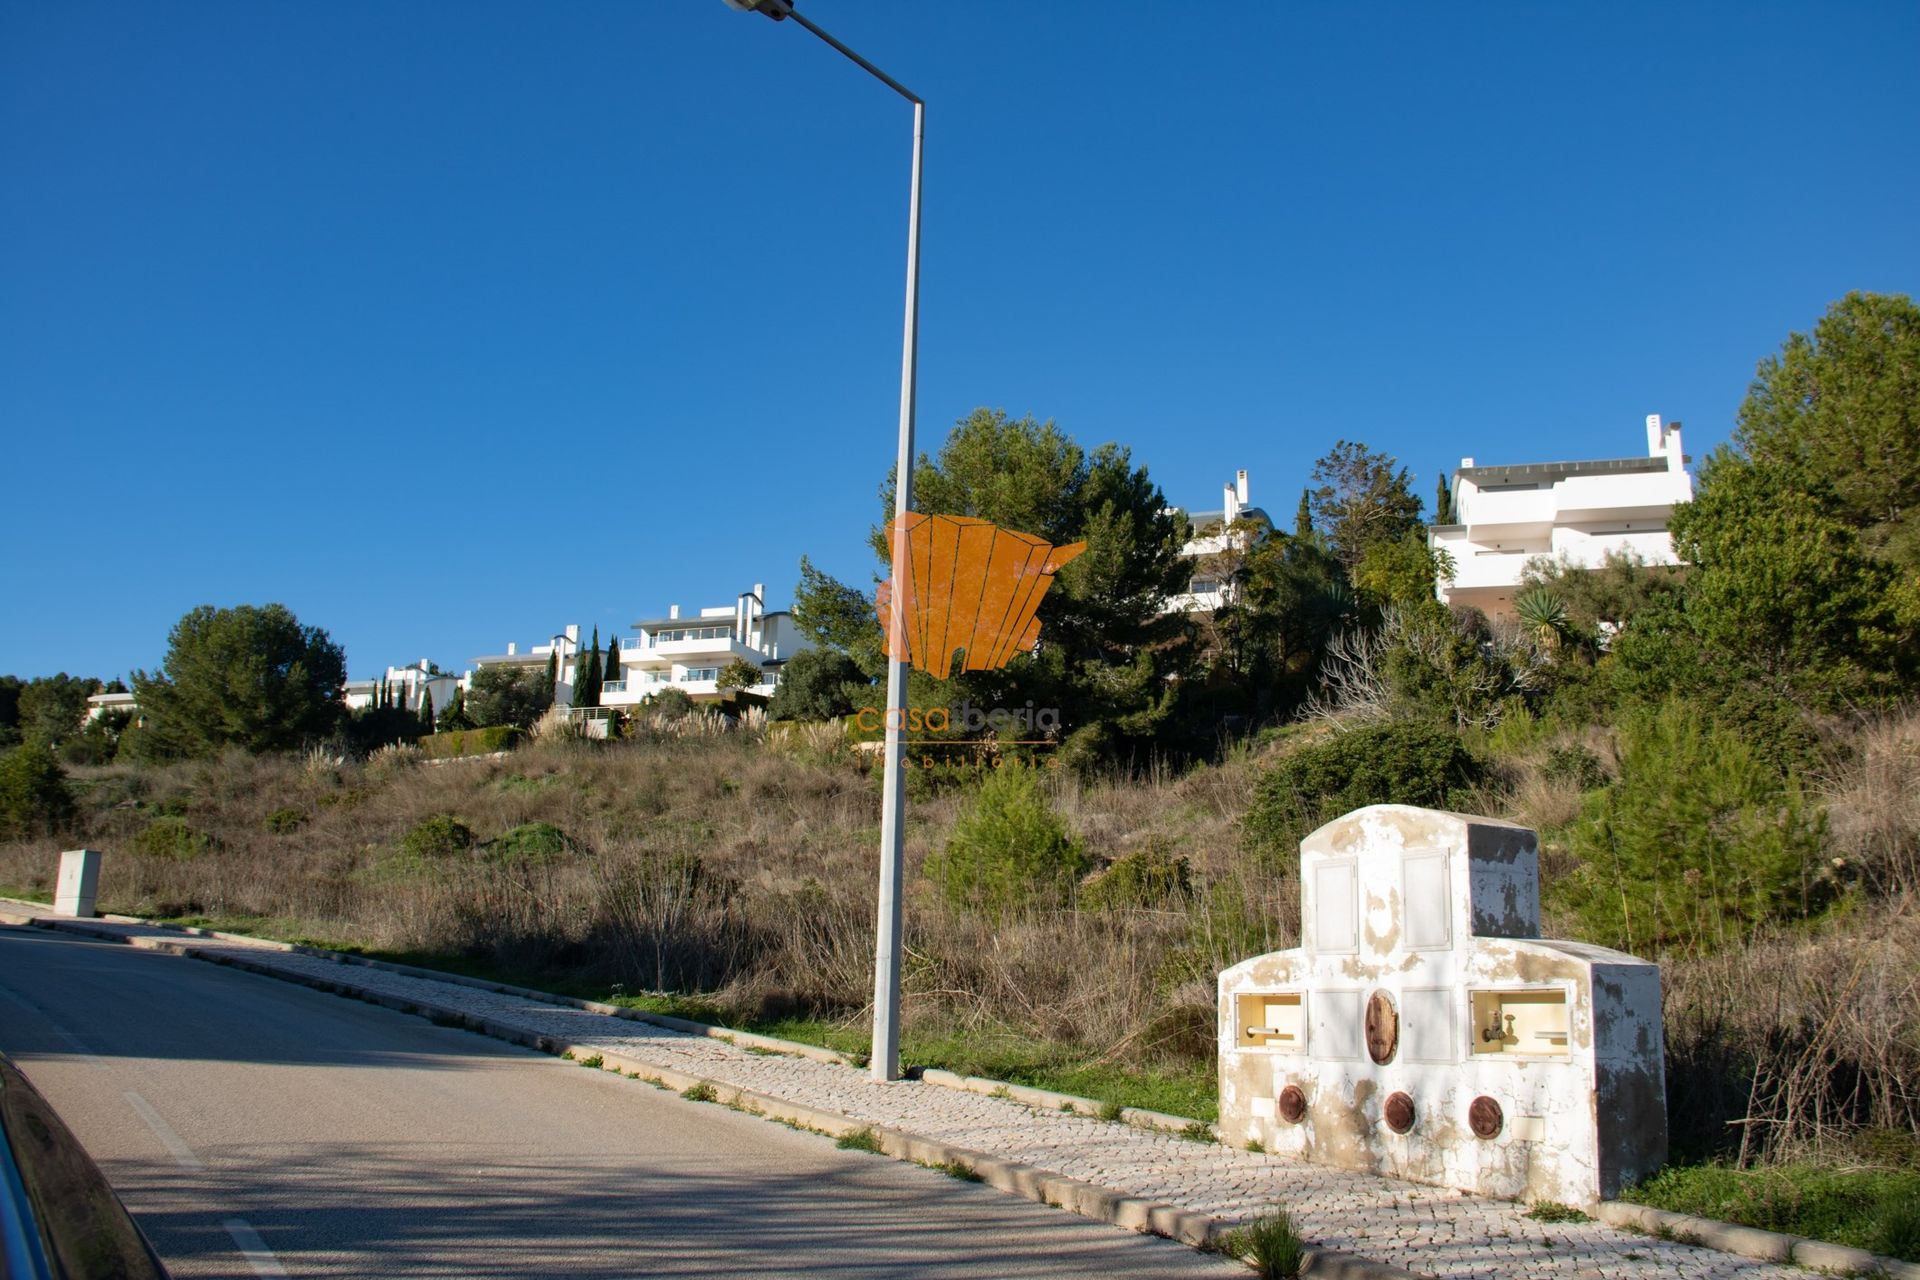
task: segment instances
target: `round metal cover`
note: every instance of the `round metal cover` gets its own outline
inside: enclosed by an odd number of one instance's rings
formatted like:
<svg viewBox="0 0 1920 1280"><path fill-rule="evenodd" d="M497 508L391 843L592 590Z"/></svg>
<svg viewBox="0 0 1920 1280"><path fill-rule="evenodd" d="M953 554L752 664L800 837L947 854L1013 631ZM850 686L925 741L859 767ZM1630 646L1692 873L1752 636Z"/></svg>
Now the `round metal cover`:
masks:
<svg viewBox="0 0 1920 1280"><path fill-rule="evenodd" d="M1469 1126L1475 1135L1484 1140L1489 1140L1500 1135L1504 1126L1504 1118L1501 1106L1493 1098L1483 1095L1475 1098L1470 1104L1468 1114Z"/></svg>
<svg viewBox="0 0 1920 1280"><path fill-rule="evenodd" d="M1307 1101L1304 1093L1299 1086L1290 1084L1283 1089L1277 1098L1277 1112L1281 1119L1291 1124L1298 1124L1303 1120L1307 1109Z"/></svg>
<svg viewBox="0 0 1920 1280"><path fill-rule="evenodd" d="M1397 1009L1391 996L1383 990L1376 990L1369 998L1366 1008L1364 1025L1367 1048L1372 1061L1377 1064L1387 1064L1393 1057L1397 1048L1398 1034L1398 1020Z"/></svg>
<svg viewBox="0 0 1920 1280"><path fill-rule="evenodd" d="M1414 1126L1416 1115L1414 1102L1406 1092L1395 1092L1386 1099L1383 1110L1385 1121L1394 1133L1405 1134Z"/></svg>

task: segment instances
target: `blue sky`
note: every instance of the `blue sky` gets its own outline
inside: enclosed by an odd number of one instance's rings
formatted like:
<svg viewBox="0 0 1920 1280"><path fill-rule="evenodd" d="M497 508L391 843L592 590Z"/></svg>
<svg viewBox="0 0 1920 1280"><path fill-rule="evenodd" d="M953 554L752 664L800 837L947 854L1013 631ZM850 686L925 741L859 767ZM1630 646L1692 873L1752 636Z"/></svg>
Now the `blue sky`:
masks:
<svg viewBox="0 0 1920 1280"><path fill-rule="evenodd" d="M453 666L576 621L605 635L669 605L723 604L755 580L785 604L800 556L860 581L895 431L909 108L803 31L702 0L204 0L167 2L0 5L0 439L4 439L0 672L115 674L160 662L169 626L192 605L282 602L345 645L354 677L423 656ZM1695 457L1726 437L1756 362L1849 289L1920 293L1919 5L1384 5L818 0L804 11L928 99L920 419L923 448L977 405L1053 419L1083 443L1126 443L1176 503L1210 506L1235 467L1250 469L1255 502L1288 515L1316 457L1342 437L1391 452L1416 473L1421 496L1464 454L1486 463L1635 454L1647 412L1684 420Z"/></svg>

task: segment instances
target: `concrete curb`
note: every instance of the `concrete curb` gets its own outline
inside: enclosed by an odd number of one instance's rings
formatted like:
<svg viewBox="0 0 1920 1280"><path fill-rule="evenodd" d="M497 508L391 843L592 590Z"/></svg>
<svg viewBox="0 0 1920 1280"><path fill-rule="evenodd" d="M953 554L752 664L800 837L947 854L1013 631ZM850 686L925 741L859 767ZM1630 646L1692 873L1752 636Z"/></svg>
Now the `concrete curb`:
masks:
<svg viewBox="0 0 1920 1280"><path fill-rule="evenodd" d="M1595 1217L1612 1225L1766 1261L1789 1263L1812 1269L1852 1275L1880 1275L1902 1280L1920 1280L1920 1266L1855 1248L1662 1210L1629 1202L1607 1201L1597 1207Z"/></svg>
<svg viewBox="0 0 1920 1280"><path fill-rule="evenodd" d="M142 918L101 913L97 919L105 923L126 924L254 946L352 965L359 965L411 977L468 987L650 1024L677 1031L719 1039L736 1045L845 1065L861 1065L850 1055L823 1047L652 1012L530 989L478 978L366 957L308 945L195 927L156 923ZM68 929L123 941L120 935L87 928L87 920L8 915L3 908L10 905L48 909L45 905L0 897L0 921Z"/></svg>
<svg viewBox="0 0 1920 1280"><path fill-rule="evenodd" d="M473 1031L513 1044L580 1061L600 1060L597 1068L684 1093L703 1085L721 1105L837 1138L861 1131L871 1132L882 1153L899 1160L930 1165L963 1165L995 1189L1129 1230L1158 1235L1201 1249L1215 1249L1233 1223L1213 1216L1118 1191L901 1130L869 1125L841 1114L803 1105L663 1066L630 1055L574 1044L444 1006L380 993L347 981L335 982L231 955L210 952L184 939L132 937L79 920L21 916L0 910L0 922L72 932L231 967ZM1431 1280L1418 1273L1335 1251L1309 1248L1303 1274L1325 1280ZM1083 1103L1088 1100L968 1077L955 1078L982 1084ZM437 979L448 976L381 962L362 962L404 974ZM615 1007L542 995L545 1001L633 1014ZM269 949L330 957L338 954L276 942ZM517 995L515 988L476 982L464 983ZM234 941L256 943L258 939L224 935ZM209 931L197 931L199 936L224 937ZM124 918L110 923L147 923Z"/></svg>

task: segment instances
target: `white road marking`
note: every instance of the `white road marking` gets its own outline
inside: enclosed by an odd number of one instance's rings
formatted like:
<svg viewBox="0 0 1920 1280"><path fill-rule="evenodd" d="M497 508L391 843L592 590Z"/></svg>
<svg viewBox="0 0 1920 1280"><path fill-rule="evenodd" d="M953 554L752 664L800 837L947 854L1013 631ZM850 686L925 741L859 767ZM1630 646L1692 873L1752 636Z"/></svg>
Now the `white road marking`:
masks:
<svg viewBox="0 0 1920 1280"><path fill-rule="evenodd" d="M233 1238L243 1257L258 1277L287 1277L287 1273L257 1231L244 1218L232 1217L223 1220L223 1226Z"/></svg>
<svg viewBox="0 0 1920 1280"><path fill-rule="evenodd" d="M123 1095L182 1167L195 1170L203 1169L203 1164L188 1145L171 1128L153 1107L137 1092L128 1089Z"/></svg>

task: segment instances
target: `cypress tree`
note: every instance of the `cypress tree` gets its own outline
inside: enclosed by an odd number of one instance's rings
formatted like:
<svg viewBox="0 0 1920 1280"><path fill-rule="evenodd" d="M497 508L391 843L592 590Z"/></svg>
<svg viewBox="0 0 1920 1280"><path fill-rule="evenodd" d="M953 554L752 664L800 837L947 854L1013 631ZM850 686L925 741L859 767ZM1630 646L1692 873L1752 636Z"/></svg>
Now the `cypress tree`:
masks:
<svg viewBox="0 0 1920 1280"><path fill-rule="evenodd" d="M432 734L435 729L434 705L430 690L423 686L419 708L419 714L422 724L424 734Z"/></svg>
<svg viewBox="0 0 1920 1280"><path fill-rule="evenodd" d="M576 674L574 696L574 706L598 706L602 677L597 625L593 630L590 645L584 650L584 658L576 658Z"/></svg>
<svg viewBox="0 0 1920 1280"><path fill-rule="evenodd" d="M1455 514L1447 475L1443 471L1438 478L1434 524L1447 525L1455 522Z"/></svg>
<svg viewBox="0 0 1920 1280"><path fill-rule="evenodd" d="M1303 489L1296 516L1295 536L1300 537L1305 537L1311 534L1313 529L1309 493L1308 489Z"/></svg>
<svg viewBox="0 0 1920 1280"><path fill-rule="evenodd" d="M604 667L602 675L603 683L610 680L616 681L621 679L620 654L617 635L611 635L608 642Z"/></svg>
<svg viewBox="0 0 1920 1280"><path fill-rule="evenodd" d="M444 719L449 730L460 730L468 727L464 705L464 690L457 684Z"/></svg>

